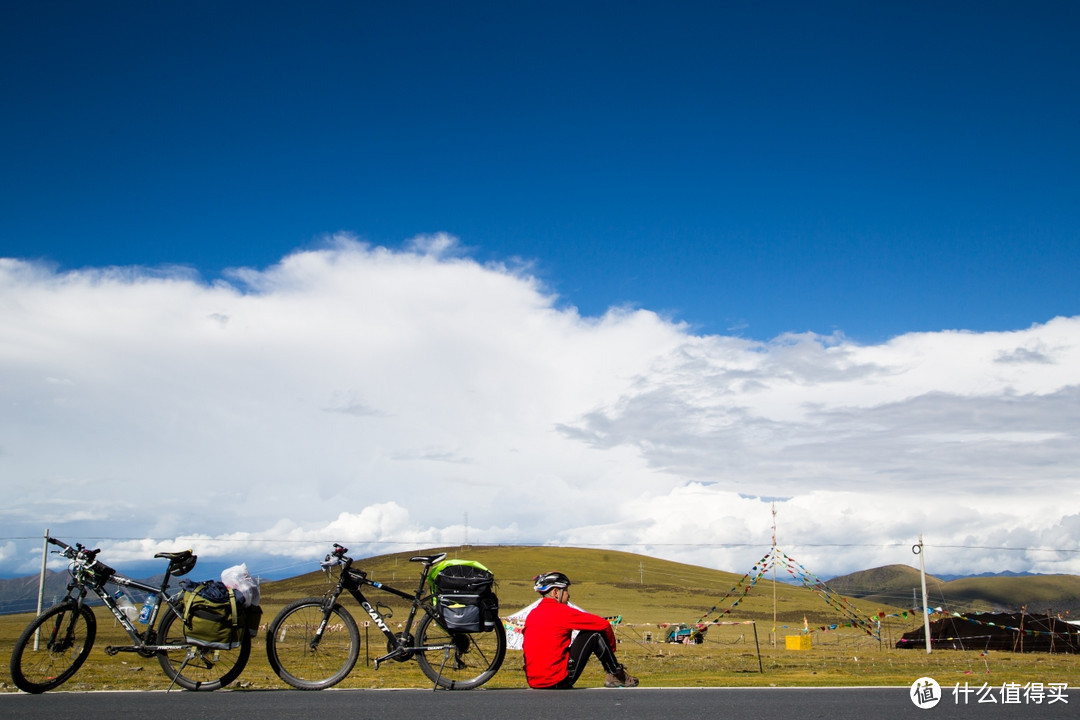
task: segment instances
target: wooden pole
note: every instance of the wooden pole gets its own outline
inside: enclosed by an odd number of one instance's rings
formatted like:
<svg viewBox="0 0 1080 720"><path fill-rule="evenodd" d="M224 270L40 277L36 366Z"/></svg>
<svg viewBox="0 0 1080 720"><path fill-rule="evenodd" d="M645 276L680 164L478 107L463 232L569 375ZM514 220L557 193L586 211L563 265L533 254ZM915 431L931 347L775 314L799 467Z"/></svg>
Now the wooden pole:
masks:
<svg viewBox="0 0 1080 720"><path fill-rule="evenodd" d="M756 626L756 621L751 623L754 630L755 644L759 665L759 673L763 674L763 669L760 651L760 648Z"/></svg>
<svg viewBox="0 0 1080 720"><path fill-rule="evenodd" d="M776 575L776 555L777 551L776 536L776 512L775 501L772 505L772 515L773 519L772 528L772 548L771 552L772 560L773 601L772 644L774 648L777 646L777 598Z"/></svg>

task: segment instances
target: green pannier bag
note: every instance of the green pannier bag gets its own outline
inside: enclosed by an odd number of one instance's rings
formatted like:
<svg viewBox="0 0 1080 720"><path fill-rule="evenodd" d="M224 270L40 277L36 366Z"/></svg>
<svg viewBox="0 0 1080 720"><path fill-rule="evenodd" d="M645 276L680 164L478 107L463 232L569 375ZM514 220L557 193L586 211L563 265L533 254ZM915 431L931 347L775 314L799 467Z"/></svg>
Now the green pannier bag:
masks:
<svg viewBox="0 0 1080 720"><path fill-rule="evenodd" d="M207 588L212 582L205 582L183 592L183 618L185 638L190 643L203 647L218 649L233 649L240 646L245 632L254 637L259 627L262 613L260 606L238 607L233 590L217 582L215 588Z"/></svg>
<svg viewBox="0 0 1080 720"><path fill-rule="evenodd" d="M490 570L480 563L475 561L456 559L446 559L433 566L429 572L428 578L432 593L436 595L446 593L479 593L491 590L494 582L494 577Z"/></svg>

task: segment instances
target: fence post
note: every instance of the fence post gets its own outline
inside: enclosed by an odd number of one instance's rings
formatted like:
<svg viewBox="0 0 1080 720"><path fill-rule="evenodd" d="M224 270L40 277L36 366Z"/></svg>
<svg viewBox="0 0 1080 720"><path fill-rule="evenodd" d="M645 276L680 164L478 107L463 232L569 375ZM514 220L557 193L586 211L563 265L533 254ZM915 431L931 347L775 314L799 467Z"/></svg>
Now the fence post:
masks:
<svg viewBox="0 0 1080 720"><path fill-rule="evenodd" d="M760 651L760 648L756 626L756 621L751 623L754 629L755 645L756 646L759 665L759 672L763 675L763 669Z"/></svg>

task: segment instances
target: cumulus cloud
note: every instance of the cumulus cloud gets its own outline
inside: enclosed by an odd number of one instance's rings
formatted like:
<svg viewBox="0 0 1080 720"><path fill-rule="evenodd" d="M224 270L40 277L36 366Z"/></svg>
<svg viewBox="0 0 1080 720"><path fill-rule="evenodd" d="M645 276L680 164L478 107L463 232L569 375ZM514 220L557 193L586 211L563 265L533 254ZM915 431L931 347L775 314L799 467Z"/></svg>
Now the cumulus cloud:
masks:
<svg viewBox="0 0 1080 720"><path fill-rule="evenodd" d="M867 347L836 336L786 335L768 342L702 335L648 310L614 309L597 318L563 307L525 268L477 264L450 235L417 237L399 252L336 236L321 249L294 253L268 269L234 269L224 281L205 283L189 270L118 268L66 272L14 259L0 260L0 468L6 501L0 509L0 573L33 572L40 533L46 527L65 539L131 538L104 542L114 560L146 558L179 542L201 553L257 563L318 555L335 539L371 552L473 542L609 545L741 572L769 549L775 503L779 543L822 576L912 559L909 547L922 531L938 573L1009 569L1080 573L1073 507L1080 467L1080 318L1058 318L1016 331L916 333Z"/></svg>

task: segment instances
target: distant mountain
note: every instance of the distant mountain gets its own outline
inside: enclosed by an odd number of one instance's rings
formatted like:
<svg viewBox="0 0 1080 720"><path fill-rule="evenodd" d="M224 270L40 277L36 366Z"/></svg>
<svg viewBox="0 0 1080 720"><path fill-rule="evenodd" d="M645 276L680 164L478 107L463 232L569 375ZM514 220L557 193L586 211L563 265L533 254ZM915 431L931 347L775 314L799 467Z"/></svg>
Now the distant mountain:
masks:
<svg viewBox="0 0 1080 720"><path fill-rule="evenodd" d="M34 575L20 578L8 579L0 579L0 614L31 612L36 611L40 576ZM70 575L65 571L58 572L47 569L44 588L43 609L52 606L64 595Z"/></svg>
<svg viewBox="0 0 1080 720"><path fill-rule="evenodd" d="M949 581L963 579L985 577L1026 577L1035 576L1035 573L1025 572L1003 571L996 573L985 573L960 575L956 574L950 575L938 575L939 578L945 581Z"/></svg>
<svg viewBox="0 0 1080 720"><path fill-rule="evenodd" d="M34 575L15 579L0 579L0 615L36 611L40 575ZM46 609L57 603L65 594L70 577L67 571L58 571L46 570L42 609ZM153 585L159 585L163 576L158 574L156 577L138 580ZM92 605L101 605L100 599L90 593L87 602ZM133 595L138 595L138 591L130 591ZM141 601L141 597L136 597L136 601ZM110 586L114 591L117 586Z"/></svg>

